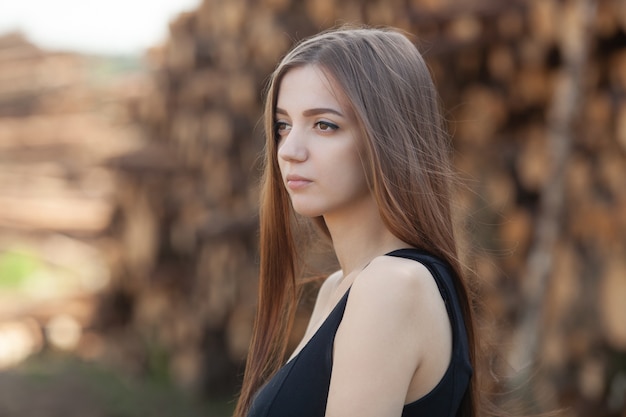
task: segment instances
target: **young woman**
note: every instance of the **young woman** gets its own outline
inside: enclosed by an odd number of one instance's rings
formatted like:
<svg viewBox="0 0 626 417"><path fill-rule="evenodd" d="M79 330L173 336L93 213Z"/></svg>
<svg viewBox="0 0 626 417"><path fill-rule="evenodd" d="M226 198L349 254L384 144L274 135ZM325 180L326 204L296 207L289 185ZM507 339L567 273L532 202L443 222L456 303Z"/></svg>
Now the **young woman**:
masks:
<svg viewBox="0 0 626 417"><path fill-rule="evenodd" d="M472 313L458 258L451 214L451 175L448 140L438 106L438 97L425 63L414 45L403 35L391 29L356 28L328 31L300 43L280 62L272 77L267 94L265 114L266 149L261 208L261 258L259 306L236 417L310 417L477 416L473 373L474 350ZM341 269L324 280L302 342L289 357L285 354L287 337L293 317L302 257L294 237L299 218L310 218L330 238Z"/></svg>

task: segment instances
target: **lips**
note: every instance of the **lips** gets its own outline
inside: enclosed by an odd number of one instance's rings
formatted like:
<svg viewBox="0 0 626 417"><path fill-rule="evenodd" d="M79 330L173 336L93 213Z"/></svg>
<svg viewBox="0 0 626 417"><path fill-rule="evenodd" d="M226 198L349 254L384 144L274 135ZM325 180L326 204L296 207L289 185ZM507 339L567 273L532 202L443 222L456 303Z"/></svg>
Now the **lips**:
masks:
<svg viewBox="0 0 626 417"><path fill-rule="evenodd" d="M294 175L290 174L285 179L286 183L286 187L292 190L298 190L303 188L307 186L313 182L309 179L298 175Z"/></svg>

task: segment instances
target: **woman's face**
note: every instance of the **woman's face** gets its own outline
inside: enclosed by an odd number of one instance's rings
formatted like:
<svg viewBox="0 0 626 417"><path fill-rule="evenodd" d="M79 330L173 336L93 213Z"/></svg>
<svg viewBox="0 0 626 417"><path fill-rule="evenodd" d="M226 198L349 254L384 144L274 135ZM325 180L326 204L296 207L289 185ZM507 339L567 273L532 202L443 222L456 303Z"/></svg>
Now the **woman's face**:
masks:
<svg viewBox="0 0 626 417"><path fill-rule="evenodd" d="M290 69L283 77L279 87L275 120L275 129L277 140L277 157L283 181L295 211L307 217L330 216L354 212L360 204L370 204L371 199L359 153L361 144L355 119L345 102L343 94L324 74L318 66L309 65Z"/></svg>

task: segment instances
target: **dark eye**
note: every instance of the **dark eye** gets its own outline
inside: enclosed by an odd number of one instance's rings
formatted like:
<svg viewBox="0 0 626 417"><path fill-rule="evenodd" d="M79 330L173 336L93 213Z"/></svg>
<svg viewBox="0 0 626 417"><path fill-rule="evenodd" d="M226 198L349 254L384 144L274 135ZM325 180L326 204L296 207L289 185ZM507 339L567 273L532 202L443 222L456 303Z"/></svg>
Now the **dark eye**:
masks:
<svg viewBox="0 0 626 417"><path fill-rule="evenodd" d="M286 122L278 121L274 123L274 130L277 137L283 136L285 133L289 131L290 127Z"/></svg>
<svg viewBox="0 0 626 417"><path fill-rule="evenodd" d="M318 129L324 132L327 132L336 130L340 127L332 123L324 121L320 121L315 124L317 128Z"/></svg>

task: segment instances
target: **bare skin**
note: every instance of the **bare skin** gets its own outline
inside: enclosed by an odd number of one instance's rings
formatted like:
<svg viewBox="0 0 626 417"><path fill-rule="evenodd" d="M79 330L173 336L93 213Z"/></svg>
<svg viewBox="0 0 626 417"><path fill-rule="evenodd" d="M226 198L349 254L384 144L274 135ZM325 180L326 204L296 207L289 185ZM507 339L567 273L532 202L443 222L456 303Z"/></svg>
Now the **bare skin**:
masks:
<svg viewBox="0 0 626 417"><path fill-rule="evenodd" d="M280 138L278 149L279 165L295 210L306 216L323 216L332 238L333 244L341 269L327 279L320 290L306 333L293 355L297 354L314 334L349 287L350 293L343 318L335 338L333 366L326 413L327 417L361 417L400 416L403 405L419 399L435 387L445 372L450 361L452 342L451 330L445 306L433 277L425 267L415 261L383 255L393 250L410 246L390 233L380 217L378 208L368 189L358 155L361 144L354 121L340 93L318 67L307 66L290 70L282 80L277 103L277 130Z"/></svg>

